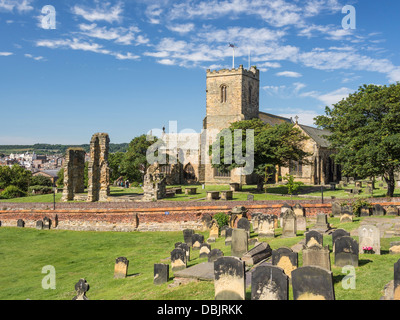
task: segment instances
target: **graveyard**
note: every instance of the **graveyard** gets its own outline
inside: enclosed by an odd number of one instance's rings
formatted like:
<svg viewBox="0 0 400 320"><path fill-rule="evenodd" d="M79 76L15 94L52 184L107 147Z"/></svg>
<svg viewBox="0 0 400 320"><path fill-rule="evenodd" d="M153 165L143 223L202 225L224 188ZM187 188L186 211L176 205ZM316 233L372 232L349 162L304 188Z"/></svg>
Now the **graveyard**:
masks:
<svg viewBox="0 0 400 320"><path fill-rule="evenodd" d="M65 230L6 227L0 227L1 251L0 267L3 275L0 280L0 300L72 300L76 296L75 285L83 278L90 287L85 296L90 300L216 300L217 288L213 279L179 276L192 268L207 265L211 249L220 252L215 261L223 262L224 258L231 259L230 263L239 263L245 276L238 281L244 285L243 295L239 298L248 300L267 298L272 296L253 292L256 279L263 279L262 272L284 272L283 282L287 288L287 293L280 292L282 300L286 296L291 300L299 298L303 293L296 289L301 273L313 268L329 273L325 287L332 285L334 300L378 300L385 296L385 286L394 278L394 265L400 258L396 241L400 241L400 233L394 232L400 224L396 215L353 217L352 221L341 221L340 217L327 217L326 222L314 217L307 217L306 230L294 230L290 226L290 220L269 220L275 225L272 235L267 233L269 221L253 217L249 231L246 222L242 233L242 221L238 221L231 238L218 233L212 225L202 231L196 231L188 257L184 254L180 256L181 248L186 239L185 232L82 232ZM362 232L372 224L380 228L379 244L374 244L374 249L381 254L372 254L357 247L364 245ZM56 289L43 290L42 283L45 274L41 272L43 267L49 265L54 266L56 273ZM325 268L313 267L321 258L312 257L310 251L326 250L322 259L328 258L331 275ZM340 238L357 244L355 256L350 257L339 256L339 251L347 253L346 244L340 244ZM345 287L352 278L346 278L348 271L343 271L343 267L353 263L355 272L355 288ZM155 265L166 266L167 275L163 282L155 283ZM337 230L344 232L336 242L335 254L333 250L332 232ZM241 233L242 244L234 247L235 232ZM320 226L329 228L329 232L321 232ZM221 297L228 299L233 297L229 294ZM221 270L218 278L224 278ZM303 289L307 284L300 282ZM214 241L208 241L211 237L215 237ZM233 258L233 254L242 258ZM178 259L180 267L176 268Z"/></svg>

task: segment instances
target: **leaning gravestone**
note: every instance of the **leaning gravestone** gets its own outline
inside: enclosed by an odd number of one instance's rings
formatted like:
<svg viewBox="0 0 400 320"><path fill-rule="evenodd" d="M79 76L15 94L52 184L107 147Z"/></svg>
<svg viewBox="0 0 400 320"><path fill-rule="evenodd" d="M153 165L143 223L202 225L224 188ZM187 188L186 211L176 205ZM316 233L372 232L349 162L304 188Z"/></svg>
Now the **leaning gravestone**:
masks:
<svg viewBox="0 0 400 320"><path fill-rule="evenodd" d="M251 300L289 300L289 279L282 269L278 267L269 265L260 265L252 272L251 285Z"/></svg>
<svg viewBox="0 0 400 320"><path fill-rule="evenodd" d="M379 256L381 252L380 247L380 231L376 226L372 225L363 225L358 228L359 241L359 252L363 254L363 248L368 247L372 248L373 253Z"/></svg>
<svg viewBox="0 0 400 320"><path fill-rule="evenodd" d="M242 260L247 264L245 265L254 265L265 259L269 258L272 254L272 250L268 243L262 242L254 247L254 248L250 250L242 256Z"/></svg>
<svg viewBox="0 0 400 320"><path fill-rule="evenodd" d="M195 233L194 230L188 229L184 229L186 230L183 230L184 241L188 246L192 247L192 237L194 234Z"/></svg>
<svg viewBox="0 0 400 320"><path fill-rule="evenodd" d="M225 234L225 245L228 246L226 245L231 245L232 239L232 235L233 229L231 228L227 228Z"/></svg>
<svg viewBox="0 0 400 320"><path fill-rule="evenodd" d="M394 265L394 284L393 299L396 300L400 300L400 260L398 260Z"/></svg>
<svg viewBox="0 0 400 320"><path fill-rule="evenodd" d="M276 217L272 215L261 215L259 216L258 229L258 236L261 237L267 237L274 238L275 236L275 219Z"/></svg>
<svg viewBox="0 0 400 320"><path fill-rule="evenodd" d="M219 258L224 256L224 253L219 249L212 249L208 255L208 262L213 262L217 260Z"/></svg>
<svg viewBox="0 0 400 320"><path fill-rule="evenodd" d="M199 258L208 258L208 254L209 254L211 250L211 246L209 244L203 243L202 245L201 243L199 254Z"/></svg>
<svg viewBox="0 0 400 320"><path fill-rule="evenodd" d="M335 266L339 267L350 266L358 267L359 253L359 246L356 240L348 236L343 236L336 240L334 245L335 247Z"/></svg>
<svg viewBox="0 0 400 320"><path fill-rule="evenodd" d="M215 300L245 300L246 283L245 278L245 263L236 257L221 257L214 262L214 280L215 296Z"/></svg>
<svg viewBox="0 0 400 320"><path fill-rule="evenodd" d="M391 205L387 208L386 213L387 215L396 216L400 215L399 214L399 210L397 206Z"/></svg>
<svg viewBox="0 0 400 320"><path fill-rule="evenodd" d="M178 249L174 249L171 253L171 270L174 272L186 269L187 266L186 261L186 253L183 249L177 248Z"/></svg>
<svg viewBox="0 0 400 320"><path fill-rule="evenodd" d="M204 243L204 235L197 234L193 234L192 237L192 246L193 250L199 250L202 243Z"/></svg>
<svg viewBox="0 0 400 320"><path fill-rule="evenodd" d="M233 229L232 233L231 254L232 256L241 258L248 250L248 235L245 229Z"/></svg>
<svg viewBox="0 0 400 320"><path fill-rule="evenodd" d="M90 286L89 285L85 279L80 279L75 285L76 296L71 300L89 300L86 296L86 294L89 290Z"/></svg>
<svg viewBox="0 0 400 320"><path fill-rule="evenodd" d="M125 257L120 257L116 259L114 271L114 278L119 279L128 277L127 276L128 268L129 264L129 260Z"/></svg>
<svg viewBox="0 0 400 320"><path fill-rule="evenodd" d="M297 269L298 265L298 253L293 251L292 249L284 247L272 251L272 265L277 266L283 269L285 273L285 274L289 276L290 279L291 276L291 272L296 269Z"/></svg>
<svg viewBox="0 0 400 320"><path fill-rule="evenodd" d="M385 211L383 207L379 204L375 204L373 207L372 212L374 216L381 216L385 215Z"/></svg>
<svg viewBox="0 0 400 320"><path fill-rule="evenodd" d="M297 227L296 216L292 210L290 209L289 209L285 211L281 217L282 217L282 237L296 237L297 233Z"/></svg>
<svg viewBox="0 0 400 320"><path fill-rule="evenodd" d="M293 296L294 300L335 300L334 290L333 283L333 277L332 272L323 268L315 266L305 266L297 269L292 272L292 280Z"/></svg>
<svg viewBox="0 0 400 320"><path fill-rule="evenodd" d="M154 277L153 281L154 285L160 285L165 283L168 282L169 276L169 265L167 264L154 264Z"/></svg>
<svg viewBox="0 0 400 320"><path fill-rule="evenodd" d="M332 240L333 252L335 251L335 247L334 245L337 239L344 236L350 236L350 233L346 231L343 229L336 229L332 234Z"/></svg>
<svg viewBox="0 0 400 320"><path fill-rule="evenodd" d="M311 230L305 234L305 246L308 247L316 246L323 247L323 235L317 231L313 230Z"/></svg>

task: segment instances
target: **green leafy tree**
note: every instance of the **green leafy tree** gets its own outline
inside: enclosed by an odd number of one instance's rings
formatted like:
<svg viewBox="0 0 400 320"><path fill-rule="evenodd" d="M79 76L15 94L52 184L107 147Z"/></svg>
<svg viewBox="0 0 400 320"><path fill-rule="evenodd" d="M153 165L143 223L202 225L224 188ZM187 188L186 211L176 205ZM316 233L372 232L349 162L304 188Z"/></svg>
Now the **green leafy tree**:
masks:
<svg viewBox="0 0 400 320"><path fill-rule="evenodd" d="M286 186L288 194L292 196L295 192L297 192L302 185L304 185L302 182L296 181L293 175L286 174L286 175L282 177L284 181L285 179L287 182Z"/></svg>
<svg viewBox="0 0 400 320"><path fill-rule="evenodd" d="M395 172L400 169L400 83L388 86L366 85L360 87L358 91L334 105L333 108L326 107L326 115L315 118L317 125L331 131L332 135L327 138L337 152L332 156L336 163L341 164L343 175L357 177L363 179L376 176L383 176L388 185L387 196L393 197L395 186Z"/></svg>
<svg viewBox="0 0 400 320"><path fill-rule="evenodd" d="M109 156L110 177L111 182L116 180L123 175L122 170L122 163L124 159L126 153L122 152L118 152L114 153L111 153Z"/></svg>
<svg viewBox="0 0 400 320"><path fill-rule="evenodd" d="M58 178L56 182L57 186L59 187L63 187L64 183L64 168L61 168L58 172L57 174Z"/></svg>
<svg viewBox="0 0 400 320"><path fill-rule="evenodd" d="M225 158L225 148L230 148L232 145L233 155L240 147L243 155L248 147L246 140L246 130L254 130L254 145L249 147L254 147L254 173L258 176L257 185L258 191L262 191L266 172L274 172L276 166L284 167L288 167L290 161L303 161L303 163L307 163L306 157L311 155L303 150L303 144L308 138L299 129L295 128L293 124L285 123L273 126L265 123L259 119L253 119L251 120L245 120L234 123L228 129L222 130L214 143L210 148L210 154L213 153L213 166L223 172L229 171L235 168L243 167L243 164L237 163L232 155L231 164L229 159ZM234 130L242 130L242 140L238 143L231 143L230 141L234 141ZM215 162L215 153L212 152L220 146L220 163ZM230 130L232 140L227 141L223 138L227 132L226 130Z"/></svg>
<svg viewBox="0 0 400 320"><path fill-rule="evenodd" d="M52 187L52 181L49 177L41 176L43 175L38 175L36 176L32 176L32 178L30 182L30 186L43 186Z"/></svg>
<svg viewBox="0 0 400 320"><path fill-rule="evenodd" d="M11 168L7 166L0 166L0 189L5 189L10 186L14 186L18 188L24 192L28 192L29 185L32 177L32 173L19 165L15 164Z"/></svg>

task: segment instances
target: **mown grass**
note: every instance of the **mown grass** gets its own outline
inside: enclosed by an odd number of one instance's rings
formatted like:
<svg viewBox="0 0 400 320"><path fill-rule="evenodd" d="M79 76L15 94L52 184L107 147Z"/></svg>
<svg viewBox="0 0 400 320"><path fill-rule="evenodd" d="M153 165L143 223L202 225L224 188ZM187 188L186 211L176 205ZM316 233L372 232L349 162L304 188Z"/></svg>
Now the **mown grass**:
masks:
<svg viewBox="0 0 400 320"><path fill-rule="evenodd" d="M173 281L173 274L171 270L169 283L158 286L153 285L153 269L155 263L170 263L169 257L175 243L184 241L182 232L150 232L146 233L84 232L55 230L43 231L34 229L4 228L0 229L0 300L71 300L75 295L74 286L80 278L85 278L91 286L87 296L94 300L214 300L214 288L212 282L200 281L173 287L168 287ZM334 267L334 256L331 252L331 262L337 300L378 300L382 295L384 285L393 279L393 266L400 256L388 254L390 243L400 238L381 239L382 256L359 254L359 266L356 270L356 290L345 290L342 286L342 280L346 275L341 268ZM276 238L259 238L258 240L268 242L273 250L283 246L292 247L305 237L302 231L294 238L281 238L281 229L276 229ZM113 279L115 258L125 256L129 261L128 277L124 279ZM54 266L56 273L56 290L43 290L42 279L47 275L42 273L42 268L48 265ZM337 218L328 221L339 229L354 230L359 226L361 218L352 223L340 224ZM230 246L225 246L223 238L219 238L212 248L220 248L226 256L230 255ZM199 259L198 251L191 251L190 266L206 261L206 258ZM331 236L324 236L324 244L332 248ZM299 266L302 266L302 253L299 252ZM250 288L247 288L247 297L250 297ZM208 239L208 232L201 233ZM258 237L253 232L251 238ZM292 289L289 294L292 300Z"/></svg>

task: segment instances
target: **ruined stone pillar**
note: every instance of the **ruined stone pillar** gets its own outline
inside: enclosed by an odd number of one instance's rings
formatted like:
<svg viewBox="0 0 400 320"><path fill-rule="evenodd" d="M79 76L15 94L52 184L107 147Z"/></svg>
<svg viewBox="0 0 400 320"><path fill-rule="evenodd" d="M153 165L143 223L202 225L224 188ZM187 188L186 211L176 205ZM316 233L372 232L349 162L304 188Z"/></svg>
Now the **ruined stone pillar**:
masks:
<svg viewBox="0 0 400 320"><path fill-rule="evenodd" d="M110 141L108 134L104 133L96 133L92 138L90 144L90 160L88 168L88 202L107 201L110 194L110 172L108 160L109 149L109 145Z"/></svg>
<svg viewBox="0 0 400 320"><path fill-rule="evenodd" d="M69 148L66 153L66 157L64 165L64 186L63 190L62 201L73 201L76 193L83 193L85 188L84 183L85 154L84 150L80 148Z"/></svg>

